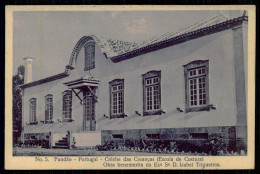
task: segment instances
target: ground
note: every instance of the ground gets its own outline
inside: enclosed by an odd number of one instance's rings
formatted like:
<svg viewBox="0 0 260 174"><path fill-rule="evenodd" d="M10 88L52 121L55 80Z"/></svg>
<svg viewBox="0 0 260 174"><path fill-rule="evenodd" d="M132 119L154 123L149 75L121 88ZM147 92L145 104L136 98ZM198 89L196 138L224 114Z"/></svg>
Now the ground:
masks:
<svg viewBox="0 0 260 174"><path fill-rule="evenodd" d="M30 148L14 147L13 150L13 155L16 156L192 156L209 156L208 154L202 153L196 153L174 152L166 153L168 152L162 153L151 152L129 151L131 150L125 151L100 151L89 149L47 149L38 147ZM241 152L240 154L236 153L224 153L226 154L221 153L217 156L235 156L239 155L243 156L247 154Z"/></svg>
<svg viewBox="0 0 260 174"><path fill-rule="evenodd" d="M172 156L177 155L181 155L179 154L172 154L152 153L143 152L123 151L99 151L88 149L90 150L80 150L60 149L54 149L34 148L24 148L17 147L13 148L13 155L16 156L160 156L165 155L169 156L170 155Z"/></svg>

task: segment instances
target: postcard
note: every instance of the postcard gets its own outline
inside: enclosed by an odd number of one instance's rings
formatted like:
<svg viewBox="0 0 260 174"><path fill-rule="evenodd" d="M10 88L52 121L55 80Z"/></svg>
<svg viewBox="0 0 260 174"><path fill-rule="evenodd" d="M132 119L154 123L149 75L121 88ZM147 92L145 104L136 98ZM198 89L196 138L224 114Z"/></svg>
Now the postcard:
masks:
<svg viewBox="0 0 260 174"><path fill-rule="evenodd" d="M254 169L255 119L255 6L227 6L6 6L6 28L5 119L5 169L185 169Z"/></svg>

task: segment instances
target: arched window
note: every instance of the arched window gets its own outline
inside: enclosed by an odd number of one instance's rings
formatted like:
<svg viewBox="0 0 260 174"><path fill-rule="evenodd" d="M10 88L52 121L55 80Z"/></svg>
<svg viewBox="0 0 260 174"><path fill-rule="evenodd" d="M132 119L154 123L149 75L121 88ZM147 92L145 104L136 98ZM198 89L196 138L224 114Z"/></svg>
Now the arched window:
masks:
<svg viewBox="0 0 260 174"><path fill-rule="evenodd" d="M186 102L185 107L186 112L208 110L209 100L209 80L208 76L209 70L209 61L207 60L197 60L185 65L184 66L185 85L186 93Z"/></svg>
<svg viewBox="0 0 260 174"><path fill-rule="evenodd" d="M110 93L110 118L124 117L125 113L124 115L124 79L116 79L110 82L109 81Z"/></svg>
<svg viewBox="0 0 260 174"><path fill-rule="evenodd" d="M89 42L84 46L85 52L85 66L84 70L87 71L95 68L95 42L91 41Z"/></svg>
<svg viewBox="0 0 260 174"><path fill-rule="evenodd" d="M63 122L70 121L72 118L72 92L71 90L67 90L63 92Z"/></svg>
<svg viewBox="0 0 260 174"><path fill-rule="evenodd" d="M30 98L30 118L29 122L32 123L36 123L37 122L36 113L36 106L37 102L36 104L36 98L32 98L31 100Z"/></svg>
<svg viewBox="0 0 260 174"><path fill-rule="evenodd" d="M45 96L45 123L49 123L52 122L53 114L53 95L49 94Z"/></svg>
<svg viewBox="0 0 260 174"><path fill-rule="evenodd" d="M142 74L143 80L143 114L144 116L149 115L154 115L161 114L160 109L161 111L161 71L151 71L147 73L143 75Z"/></svg>

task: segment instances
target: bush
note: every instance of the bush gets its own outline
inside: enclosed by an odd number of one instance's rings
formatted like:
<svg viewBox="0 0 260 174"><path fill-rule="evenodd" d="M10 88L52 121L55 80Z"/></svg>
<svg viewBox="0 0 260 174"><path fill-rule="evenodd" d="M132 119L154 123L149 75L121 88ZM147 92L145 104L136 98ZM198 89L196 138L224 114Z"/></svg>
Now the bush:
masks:
<svg viewBox="0 0 260 174"><path fill-rule="evenodd" d="M217 137L216 137L209 139L207 143L206 142L206 146L208 146L210 156L211 155L219 155L221 153L227 153L227 146L225 142L224 141L223 137L219 136Z"/></svg>
<svg viewBox="0 0 260 174"><path fill-rule="evenodd" d="M18 146L21 147L39 147L39 146L43 148L50 148L49 144L49 140L40 140L35 139L31 140L27 140L23 142L25 143L19 142Z"/></svg>
<svg viewBox="0 0 260 174"><path fill-rule="evenodd" d="M196 144L199 144L195 141L194 143L194 141L180 140L181 141L176 141L176 147L177 145L176 151L180 152L184 152L186 153L190 152L194 153L200 151L200 149L198 145Z"/></svg>
<svg viewBox="0 0 260 174"><path fill-rule="evenodd" d="M126 139L125 142L124 146L128 148L130 148L134 147L134 140Z"/></svg>
<svg viewBox="0 0 260 174"><path fill-rule="evenodd" d="M197 155L202 154L206 154L215 156L216 155L228 154L228 147L226 143L224 141L223 137L219 136L215 136L206 140L145 140L135 141L137 140L126 139L124 145L119 148L117 143L113 142L114 141L108 142L107 142L102 146L99 145L95 147L97 150L101 150L103 151L116 149L123 150L128 150L126 149L135 150L140 150L148 152L176 152L187 153L191 154L192 153Z"/></svg>
<svg viewBox="0 0 260 174"><path fill-rule="evenodd" d="M106 151L116 149L118 149L118 144L113 141L108 142L106 141L104 145L98 145L94 148L96 148L96 150L102 151Z"/></svg>

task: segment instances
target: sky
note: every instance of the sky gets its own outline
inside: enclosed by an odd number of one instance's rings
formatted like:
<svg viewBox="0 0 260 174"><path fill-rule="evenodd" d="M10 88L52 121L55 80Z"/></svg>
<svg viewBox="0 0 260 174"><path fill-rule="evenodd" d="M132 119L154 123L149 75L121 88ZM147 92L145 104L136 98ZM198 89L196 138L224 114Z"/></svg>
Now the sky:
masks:
<svg viewBox="0 0 260 174"><path fill-rule="evenodd" d="M75 45L81 37L92 34L108 38L134 42L139 42L167 32L176 30L181 27L190 25L196 22L212 16L218 15L220 11L82 11L78 12L74 11L53 11L45 12L41 11L37 12L14 12L13 27L13 73L16 74L18 66L24 64L23 57L34 57L35 59L33 63L33 81L36 80L63 72L70 59L70 56Z"/></svg>

